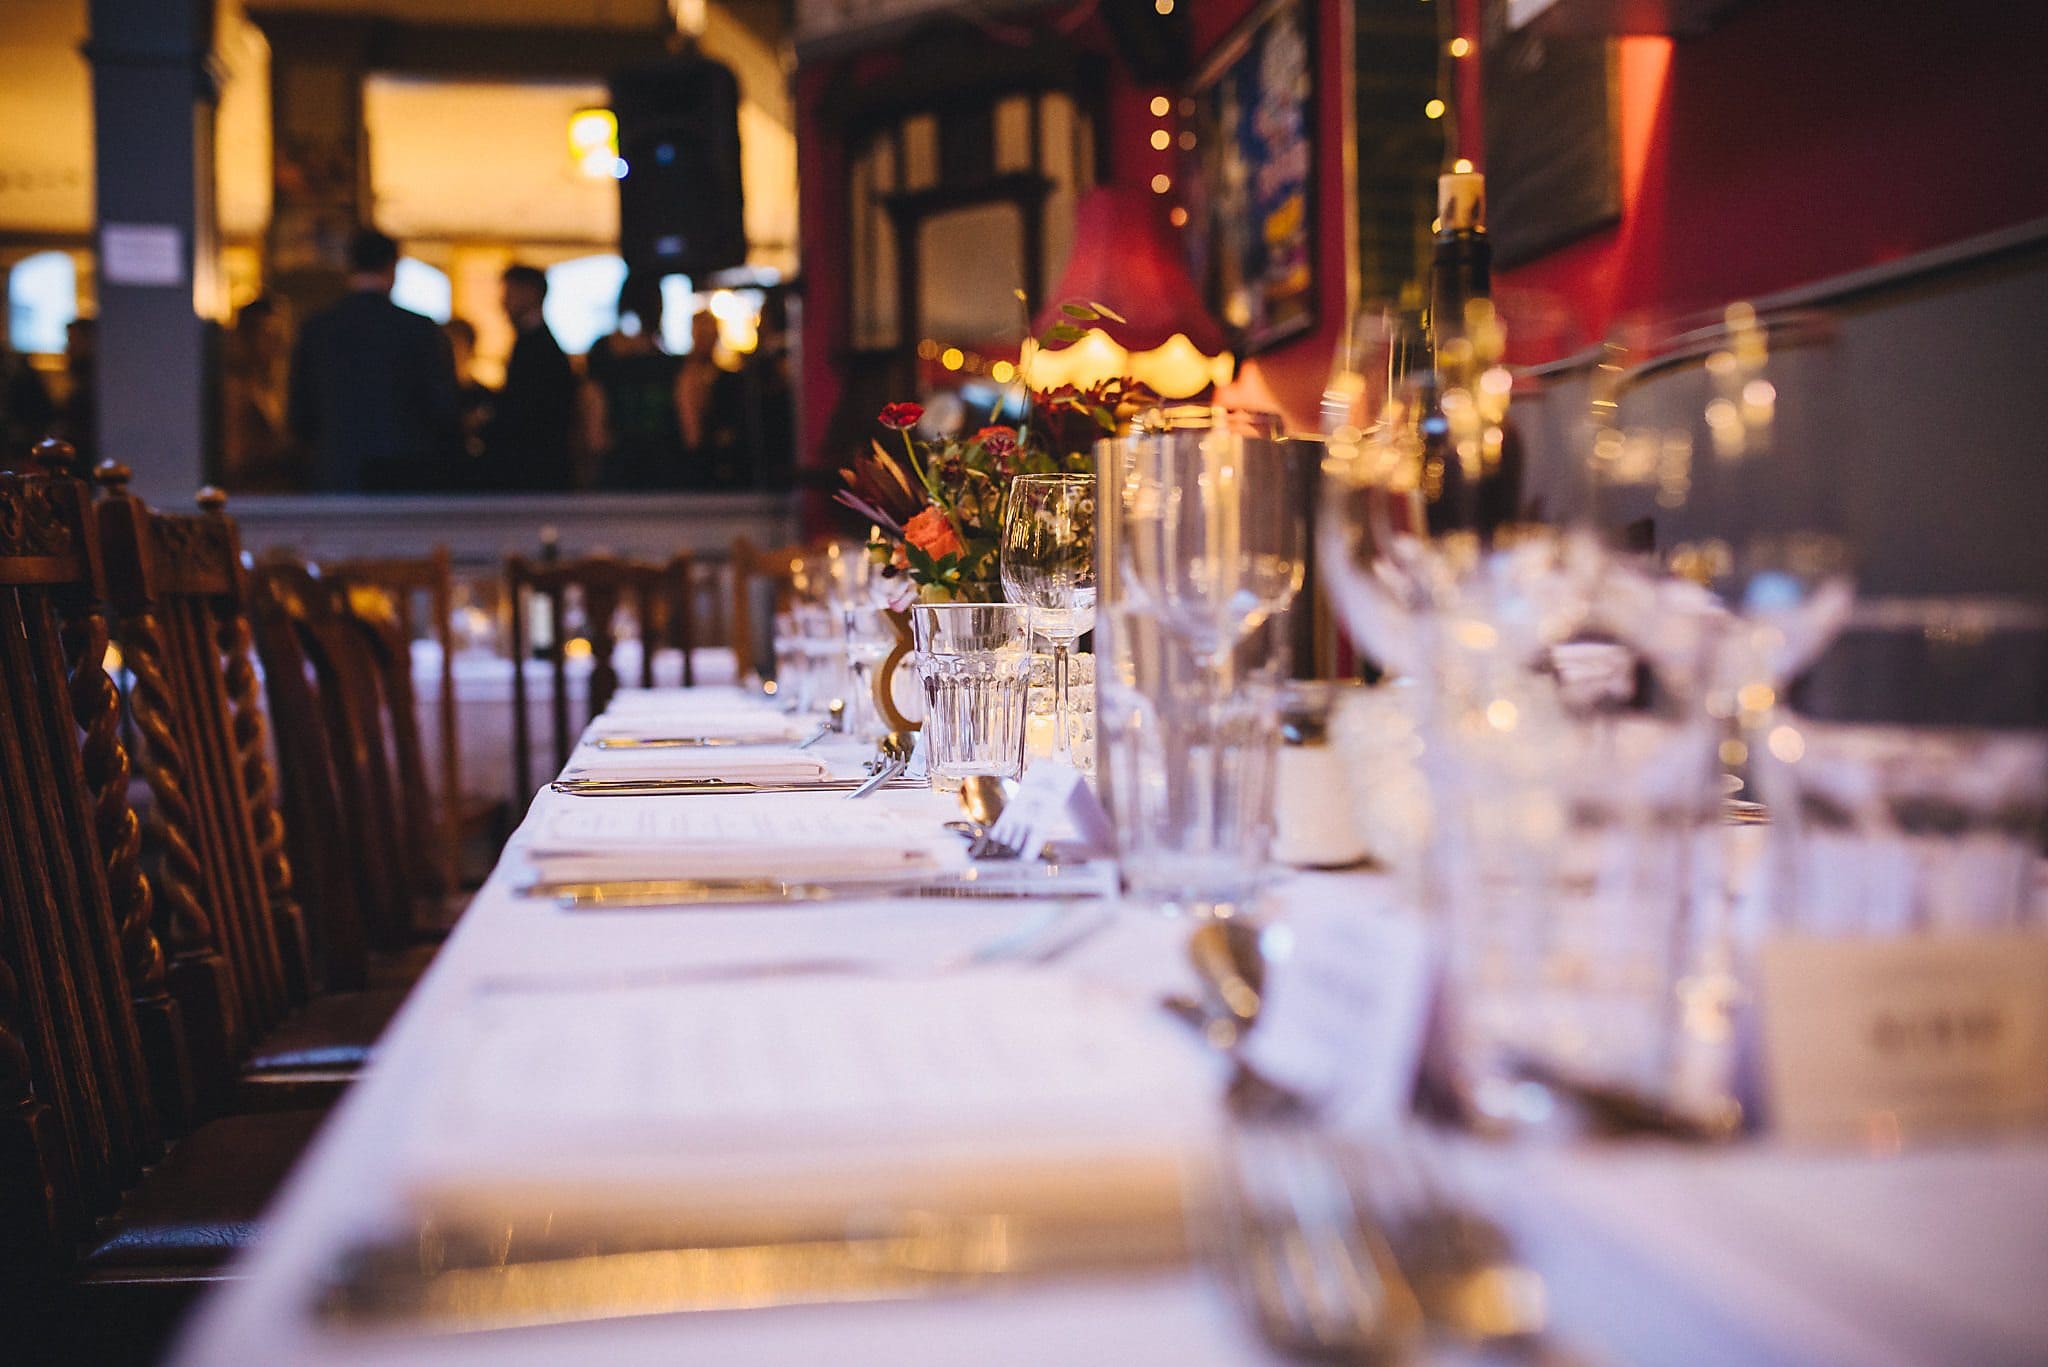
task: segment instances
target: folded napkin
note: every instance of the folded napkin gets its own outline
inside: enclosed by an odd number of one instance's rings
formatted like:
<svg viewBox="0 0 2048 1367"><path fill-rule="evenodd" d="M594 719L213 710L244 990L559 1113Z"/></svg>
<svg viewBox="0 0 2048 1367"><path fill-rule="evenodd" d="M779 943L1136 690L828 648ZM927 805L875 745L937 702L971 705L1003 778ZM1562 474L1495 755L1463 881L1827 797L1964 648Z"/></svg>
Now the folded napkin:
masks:
<svg viewBox="0 0 2048 1367"><path fill-rule="evenodd" d="M401 1183L416 1208L435 1217L513 1218L529 1211L572 1223L664 1218L957 1208L1000 1213L1078 1202L1117 1204L1147 1190L1147 1204L1176 1220L1182 1181L1213 1142L1215 1069L1159 1012L1061 978L989 971L966 977L897 980L879 992L872 981L833 975L789 975L742 981L558 991L483 988L461 1014L465 1035L448 1043L446 1071L401 1162Z"/></svg>
<svg viewBox="0 0 2048 1367"><path fill-rule="evenodd" d="M798 795L780 803L676 802L654 797L622 797L598 803L560 803L540 813L524 849L536 877L551 881L680 878L884 879L925 873L958 856L957 844L919 816L869 804L850 804L837 793L829 797Z"/></svg>
<svg viewBox="0 0 2048 1367"><path fill-rule="evenodd" d="M572 754L562 776L569 778L675 779L717 778L739 782L821 780L830 777L829 767L811 753L787 748L708 747L629 750L605 750L583 745Z"/></svg>
<svg viewBox="0 0 2048 1367"><path fill-rule="evenodd" d="M657 739L686 737L721 741L739 745L789 744L810 735L815 728L797 724L781 714L737 710L680 714L675 712L646 710L617 714L609 713L592 721L585 732L585 741L605 738Z"/></svg>

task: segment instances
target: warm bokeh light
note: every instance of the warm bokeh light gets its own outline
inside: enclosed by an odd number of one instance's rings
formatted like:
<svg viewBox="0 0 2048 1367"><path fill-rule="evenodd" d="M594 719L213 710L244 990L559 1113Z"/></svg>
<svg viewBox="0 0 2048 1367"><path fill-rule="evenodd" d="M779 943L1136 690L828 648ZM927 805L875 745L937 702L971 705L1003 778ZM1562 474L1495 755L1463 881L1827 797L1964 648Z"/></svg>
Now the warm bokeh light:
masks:
<svg viewBox="0 0 2048 1367"><path fill-rule="evenodd" d="M1470 159L1460 158L1453 163L1453 172L1457 174L1466 174L1474 171L1474 165Z"/></svg>
<svg viewBox="0 0 2048 1367"><path fill-rule="evenodd" d="M1154 96L1150 103L1150 113L1156 117L1164 117L1171 107L1171 102L1165 95Z"/></svg>
<svg viewBox="0 0 2048 1367"><path fill-rule="evenodd" d="M1433 120L1441 118L1446 111L1446 106L1444 100L1433 98L1425 106L1424 110L1426 117Z"/></svg>
<svg viewBox="0 0 2048 1367"><path fill-rule="evenodd" d="M940 358L940 363L947 371L959 371L965 363L965 354L958 348L949 347L945 349Z"/></svg>
<svg viewBox="0 0 2048 1367"><path fill-rule="evenodd" d="M1472 44L1468 38L1461 36L1452 39L1448 46L1449 54L1455 58L1464 58L1472 51Z"/></svg>
<svg viewBox="0 0 2048 1367"><path fill-rule="evenodd" d="M989 371L990 378L1001 385L1009 383L1016 378L1016 367L1007 360L997 360L990 366Z"/></svg>
<svg viewBox="0 0 2048 1367"><path fill-rule="evenodd" d="M1165 128L1154 129L1150 137L1151 146L1156 150L1166 150L1171 143L1171 136Z"/></svg>
<svg viewBox="0 0 2048 1367"><path fill-rule="evenodd" d="M1175 0L1155 0L1155 11L1162 16L1170 15L1175 7Z"/></svg>
<svg viewBox="0 0 2048 1367"><path fill-rule="evenodd" d="M1165 194L1171 189L1172 184L1171 177L1161 172L1153 177L1150 184L1154 193Z"/></svg>
<svg viewBox="0 0 2048 1367"><path fill-rule="evenodd" d="M1176 206L1169 212L1169 220L1174 227L1185 227L1189 218L1187 209L1181 206Z"/></svg>

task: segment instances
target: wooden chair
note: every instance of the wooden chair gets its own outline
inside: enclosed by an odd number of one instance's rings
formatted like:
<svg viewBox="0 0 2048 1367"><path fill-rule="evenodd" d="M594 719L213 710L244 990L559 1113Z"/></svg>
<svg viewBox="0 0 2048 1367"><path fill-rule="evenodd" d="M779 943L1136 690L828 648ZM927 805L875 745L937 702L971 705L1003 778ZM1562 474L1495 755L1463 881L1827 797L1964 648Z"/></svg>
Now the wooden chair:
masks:
<svg viewBox="0 0 2048 1367"><path fill-rule="evenodd" d="M219 490L202 490L198 515L156 514L126 492L126 468L110 464L101 467L97 522L118 640L132 681L129 703L140 745L139 766L150 791L160 923L173 951L172 994L195 993L187 1014L200 1017L220 996L233 1004L219 1013L232 1027L225 1038L192 1044L201 1102L219 1106L302 1106L332 1099L358 1068L403 995L395 992L314 993L306 925L292 882L284 824L277 812L238 539Z"/></svg>
<svg viewBox="0 0 2048 1367"><path fill-rule="evenodd" d="M526 664L529 648L528 611L536 598L549 608L550 638L537 647L551 668L551 713L554 763L557 769L566 764L575 738L571 730L565 628L569 594L574 590L580 597L592 669L588 680L587 715L592 718L605 710L620 683L612 659L617 643L612 623L622 606L634 611L642 644L639 686L652 687L654 654L665 588L666 568L607 556L593 556L544 563L513 556L506 569L511 619L510 639L513 673L514 806L523 813L533 792Z"/></svg>
<svg viewBox="0 0 2048 1367"><path fill-rule="evenodd" d="M408 643L419 634L414 604L423 598L432 634L440 648L441 662L435 707L437 722L438 864L442 885L450 891L460 886L460 847L465 833L490 819L486 808L471 809L462 786L458 696L456 687L452 560L446 546L436 546L427 556L353 559L324 566L327 578L347 586L378 620L391 620L400 639ZM402 687L409 696L412 692L410 652L402 658L407 673Z"/></svg>
<svg viewBox="0 0 2048 1367"><path fill-rule="evenodd" d="M248 1238L260 1211L318 1122L318 1111L235 1116L191 1128L195 1106L185 1027L219 1035L223 1027L188 1014L175 990L153 922L152 886L141 870L141 835L128 801L129 762L120 734L119 699L104 666L109 633L101 608L99 547L87 485L64 477L0 475L0 1317L9 1361L149 1361L190 1298ZM208 939L191 906L168 910L188 943ZM232 986L223 972L219 1002L232 1006Z"/></svg>
<svg viewBox="0 0 2048 1367"><path fill-rule="evenodd" d="M735 540L729 557L731 593L727 634L736 659L736 678L742 680L761 671L757 619L759 585L768 584L771 613L785 606L801 572L804 548L794 545L764 550L756 547L745 537Z"/></svg>
<svg viewBox="0 0 2048 1367"><path fill-rule="evenodd" d="M331 805L338 811L326 841L354 871L345 891L352 905L323 904L321 914L331 920L334 945L322 962L331 986L389 985L410 981L424 965L420 944L444 934L450 919L441 908L464 899L443 886L410 686L409 643L392 619L366 619L356 611L359 600L377 593L325 579L301 562L273 558L256 570L253 597L266 678L275 673L274 708L315 718L306 732L280 740L281 763L306 771L303 781L286 783L312 808Z"/></svg>

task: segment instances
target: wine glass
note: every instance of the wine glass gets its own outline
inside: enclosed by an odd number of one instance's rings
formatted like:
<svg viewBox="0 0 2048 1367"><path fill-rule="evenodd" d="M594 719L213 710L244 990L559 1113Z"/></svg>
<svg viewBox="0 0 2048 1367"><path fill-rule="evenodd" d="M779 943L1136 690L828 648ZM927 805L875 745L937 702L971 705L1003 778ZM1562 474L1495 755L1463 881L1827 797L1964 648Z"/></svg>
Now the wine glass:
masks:
<svg viewBox="0 0 2048 1367"><path fill-rule="evenodd" d="M1273 419L1189 406L1154 411L1141 417L1139 434L1120 445L1119 582L1130 610L1151 616L1185 645L1209 679L1213 696L1227 691L1236 646L1291 603L1304 575L1303 461L1278 435Z"/></svg>
<svg viewBox="0 0 2048 1367"><path fill-rule="evenodd" d="M1704 326L1677 328L1642 345L1612 344L1592 410L1595 421L1588 467L1596 519L1647 549L1646 564L1701 593L1727 614L1704 679L1708 705L1719 715L1762 714L1779 693L1823 652L1849 618L1854 596L1838 472L1854 450L1853 413L1841 389L1831 319L1809 310L1762 315L1740 302Z"/></svg>
<svg viewBox="0 0 2048 1367"><path fill-rule="evenodd" d="M1076 639L1093 628L1097 594L1095 553L1096 493L1093 475L1019 475L1012 481L1005 510L1000 551L1000 575L1008 600L1031 607L1033 628L1053 643L1055 754L1070 756L1069 652Z"/></svg>

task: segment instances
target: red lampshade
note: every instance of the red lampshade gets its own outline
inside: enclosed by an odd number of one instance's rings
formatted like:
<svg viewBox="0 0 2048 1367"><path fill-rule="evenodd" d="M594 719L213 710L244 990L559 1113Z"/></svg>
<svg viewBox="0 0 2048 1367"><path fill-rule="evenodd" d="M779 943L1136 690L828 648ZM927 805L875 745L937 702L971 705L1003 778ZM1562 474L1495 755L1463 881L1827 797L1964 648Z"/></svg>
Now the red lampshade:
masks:
<svg viewBox="0 0 2048 1367"><path fill-rule="evenodd" d="M1061 303L1091 300L1108 306L1124 317L1122 324L1105 319L1091 326L1134 357L1164 347L1178 335L1187 342L1176 350L1197 352L1205 358L1227 357L1229 343L1222 327L1212 318L1187 270L1179 245L1157 198L1143 190L1106 186L1088 191L1077 204L1073 247L1065 270L1034 327L1041 334L1061 320Z"/></svg>

